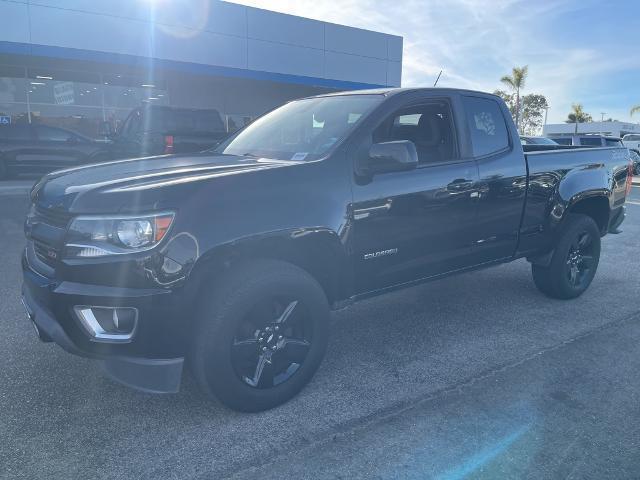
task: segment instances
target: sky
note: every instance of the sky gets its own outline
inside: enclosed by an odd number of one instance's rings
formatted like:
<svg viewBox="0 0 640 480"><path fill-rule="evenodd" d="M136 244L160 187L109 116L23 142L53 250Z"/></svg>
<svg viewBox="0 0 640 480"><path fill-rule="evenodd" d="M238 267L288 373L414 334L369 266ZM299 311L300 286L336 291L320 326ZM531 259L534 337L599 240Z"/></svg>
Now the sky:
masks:
<svg viewBox="0 0 640 480"><path fill-rule="evenodd" d="M536 93L545 95L549 103L548 123L557 123L565 120L573 103L581 103L594 120L612 118L622 121L640 122L640 114L629 115L630 107L640 104L640 1L634 0L384 0L232 0L238 3L330 22L399 35L404 38L402 87L432 86L439 71L444 70L437 86L493 91L506 88L498 81L503 75L510 74L512 67L528 65L529 74L523 94Z"/></svg>

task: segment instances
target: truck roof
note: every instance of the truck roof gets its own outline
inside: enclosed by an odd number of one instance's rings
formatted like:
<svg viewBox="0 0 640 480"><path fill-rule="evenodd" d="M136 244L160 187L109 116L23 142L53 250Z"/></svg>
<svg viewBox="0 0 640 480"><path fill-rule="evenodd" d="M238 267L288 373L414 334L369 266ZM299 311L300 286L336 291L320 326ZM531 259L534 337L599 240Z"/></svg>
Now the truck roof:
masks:
<svg viewBox="0 0 640 480"><path fill-rule="evenodd" d="M487 95L499 98L499 97L491 93L473 90L465 89L433 87L414 87L410 88L388 87L386 88L368 89L347 91L333 92L312 96L306 98L313 98L331 96L361 95L370 94L375 94L389 96L405 93L414 92L423 92L428 93L437 92L446 94L447 93L469 93Z"/></svg>

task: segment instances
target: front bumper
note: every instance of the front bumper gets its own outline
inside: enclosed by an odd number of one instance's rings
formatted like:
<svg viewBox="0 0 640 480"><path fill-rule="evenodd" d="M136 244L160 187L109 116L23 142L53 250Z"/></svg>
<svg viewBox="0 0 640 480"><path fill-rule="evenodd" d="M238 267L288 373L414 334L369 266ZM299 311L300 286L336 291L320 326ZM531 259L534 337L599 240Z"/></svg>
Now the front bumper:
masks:
<svg viewBox="0 0 640 480"><path fill-rule="evenodd" d="M23 274L22 300L29 318L33 323L41 340L54 342L68 352L77 355L97 359L103 363L106 373L115 380L130 387L149 392L165 393L178 391L184 362L184 325L180 325L183 315L181 292L161 289L138 289L98 286L62 281L46 277L33 270L24 255L22 260ZM132 342L125 344L98 343L93 341L81 326L73 311L75 305L134 307L140 312L140 323Z"/></svg>

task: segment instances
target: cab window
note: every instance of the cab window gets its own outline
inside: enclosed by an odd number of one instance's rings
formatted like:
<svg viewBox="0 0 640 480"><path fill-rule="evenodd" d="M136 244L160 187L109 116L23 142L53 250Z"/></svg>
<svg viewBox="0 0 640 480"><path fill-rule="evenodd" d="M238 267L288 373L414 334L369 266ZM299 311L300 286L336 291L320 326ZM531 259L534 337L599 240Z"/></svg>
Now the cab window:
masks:
<svg viewBox="0 0 640 480"><path fill-rule="evenodd" d="M463 96L462 99L466 114L467 121L469 128L474 156L478 157L488 155L502 151L509 147L509 138L502 110L499 104L494 100L486 98Z"/></svg>
<svg viewBox="0 0 640 480"><path fill-rule="evenodd" d="M408 140L414 143L418 156L419 164L435 164L450 161L456 158L452 119L449 107L446 102L435 102L405 108L393 114L373 132L373 143L378 143L401 140Z"/></svg>

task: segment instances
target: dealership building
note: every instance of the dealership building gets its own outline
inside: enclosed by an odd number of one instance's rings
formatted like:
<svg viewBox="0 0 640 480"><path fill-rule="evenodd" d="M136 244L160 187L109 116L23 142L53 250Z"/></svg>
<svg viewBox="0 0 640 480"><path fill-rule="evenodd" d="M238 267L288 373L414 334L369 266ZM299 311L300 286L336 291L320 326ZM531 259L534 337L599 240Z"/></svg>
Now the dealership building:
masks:
<svg viewBox="0 0 640 480"><path fill-rule="evenodd" d="M577 128L578 134L597 134L618 137L622 137L627 134L640 134L640 124L636 124L628 122L612 121L604 121L600 122L590 122L578 123ZM576 133L576 123L562 123L560 124L547 124L543 126L543 136L551 136L570 137Z"/></svg>
<svg viewBox="0 0 640 480"><path fill-rule="evenodd" d="M94 138L99 137L103 121L119 126L133 108L150 104L218 110L229 130L234 130L264 112L288 100L330 91L401 85L403 37L302 18L215 0L111 0L107 2L79 0L0 0L2 31L0 35L0 124L39 123L66 128Z"/></svg>

